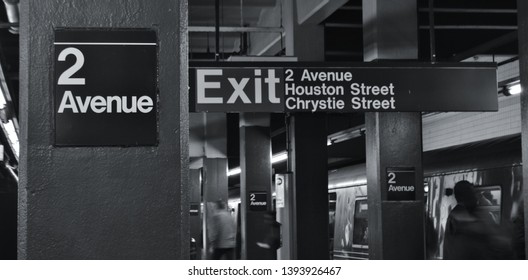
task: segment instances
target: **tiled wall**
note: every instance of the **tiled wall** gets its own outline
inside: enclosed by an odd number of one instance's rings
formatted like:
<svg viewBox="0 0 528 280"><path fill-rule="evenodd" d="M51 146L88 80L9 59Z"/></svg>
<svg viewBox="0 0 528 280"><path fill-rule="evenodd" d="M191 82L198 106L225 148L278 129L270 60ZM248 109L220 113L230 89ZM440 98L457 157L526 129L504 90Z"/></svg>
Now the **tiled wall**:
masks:
<svg viewBox="0 0 528 280"><path fill-rule="evenodd" d="M424 151L428 151L472 142L513 134L517 134L521 132L520 106L520 95L506 97L499 98L499 111L495 112L477 113L473 112L455 113L442 113L424 117L423 122L423 145Z"/></svg>
<svg viewBox="0 0 528 280"><path fill-rule="evenodd" d="M498 80L500 81L509 80L507 79L517 78L519 75L519 65L518 60L504 65L503 65L498 68Z"/></svg>

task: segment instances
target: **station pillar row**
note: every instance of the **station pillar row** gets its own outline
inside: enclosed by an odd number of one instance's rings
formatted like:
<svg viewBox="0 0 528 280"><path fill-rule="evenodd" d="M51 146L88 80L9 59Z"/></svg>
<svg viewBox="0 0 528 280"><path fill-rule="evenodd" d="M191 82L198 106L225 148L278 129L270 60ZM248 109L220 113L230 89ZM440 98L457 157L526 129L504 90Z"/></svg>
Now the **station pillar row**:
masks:
<svg viewBox="0 0 528 280"><path fill-rule="evenodd" d="M368 205L369 259L424 259L425 255L423 174L422 167L422 124L421 113L365 113L366 125L366 141ZM417 59L418 54L417 19L417 0L401 0L396 6L392 0L363 0L363 15L364 57L365 61L386 60ZM414 182L415 189L414 198L394 199L387 193L392 176L409 178L409 173L412 178L406 180Z"/></svg>
<svg viewBox="0 0 528 280"><path fill-rule="evenodd" d="M256 243L265 243L267 237L271 229L271 224L266 221L265 215L272 210L271 173L271 150L270 117L269 113L240 113L240 165L241 169L240 182L241 212L241 258L250 260L261 259L276 259L276 253L260 246Z"/></svg>

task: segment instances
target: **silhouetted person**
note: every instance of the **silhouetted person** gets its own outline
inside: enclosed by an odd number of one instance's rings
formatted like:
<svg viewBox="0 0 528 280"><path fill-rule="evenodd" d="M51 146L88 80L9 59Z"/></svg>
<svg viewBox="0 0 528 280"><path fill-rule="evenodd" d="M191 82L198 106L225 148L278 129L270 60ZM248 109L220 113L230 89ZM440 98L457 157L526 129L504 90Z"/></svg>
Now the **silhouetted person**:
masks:
<svg viewBox="0 0 528 280"><path fill-rule="evenodd" d="M474 190L474 185L467 181L460 181L455 184L454 193L457 204L451 211L448 217L446 225L444 245L444 259L456 259L461 260L466 259L470 260L483 259L499 259L508 258L509 253L508 242L500 232L500 226L495 224L488 211L477 209L477 205L478 199Z"/></svg>
<svg viewBox="0 0 528 280"><path fill-rule="evenodd" d="M489 250L487 250L487 227L475 213L477 205L477 200L474 189L473 184L467 181L458 181L454 187L454 193L457 204L451 211L448 217L446 225L444 247L444 259L489 259Z"/></svg>
<svg viewBox="0 0 528 280"><path fill-rule="evenodd" d="M210 230L210 241L213 249L212 258L218 260L225 256L225 259L234 259L234 250L236 243L236 227L233 219L229 212L227 211L225 202L221 201L216 201L216 212L212 218L212 224Z"/></svg>

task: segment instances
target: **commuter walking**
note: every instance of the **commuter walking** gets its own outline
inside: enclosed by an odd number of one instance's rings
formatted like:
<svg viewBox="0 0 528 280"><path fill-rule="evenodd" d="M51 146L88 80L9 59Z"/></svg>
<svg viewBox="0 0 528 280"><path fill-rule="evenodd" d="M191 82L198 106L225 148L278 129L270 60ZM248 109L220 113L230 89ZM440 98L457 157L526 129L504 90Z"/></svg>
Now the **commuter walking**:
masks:
<svg viewBox="0 0 528 280"><path fill-rule="evenodd" d="M270 259L277 259L277 251L281 246L281 224L276 221L276 212L268 212L264 214L264 222L267 228L267 231L264 240L261 242L257 242L257 246L268 250Z"/></svg>
<svg viewBox="0 0 528 280"><path fill-rule="evenodd" d="M226 259L234 259L234 250L236 243L236 227L233 218L227 210L226 203L220 200L216 202L216 207L215 212L211 220L212 222L210 228L210 243L213 250L212 255L212 259L218 260L223 258Z"/></svg>

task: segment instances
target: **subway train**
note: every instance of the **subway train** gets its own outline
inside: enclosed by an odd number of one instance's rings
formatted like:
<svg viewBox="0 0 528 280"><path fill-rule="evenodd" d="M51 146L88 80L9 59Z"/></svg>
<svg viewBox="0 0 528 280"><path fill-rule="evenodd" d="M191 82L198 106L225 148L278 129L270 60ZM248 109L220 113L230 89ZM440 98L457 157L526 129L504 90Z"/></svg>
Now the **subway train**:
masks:
<svg viewBox="0 0 528 280"><path fill-rule="evenodd" d="M514 135L427 152L423 153L424 183L425 224L426 230L426 255L428 259L443 259L444 234L447 218L451 210L456 204L453 192L454 184L462 179L474 183L480 209L487 210L511 248L508 258L517 258L524 259L524 238L522 216L522 172L521 141L519 135ZM330 255L332 259L368 259L368 210L365 163L329 171L329 211Z"/></svg>

